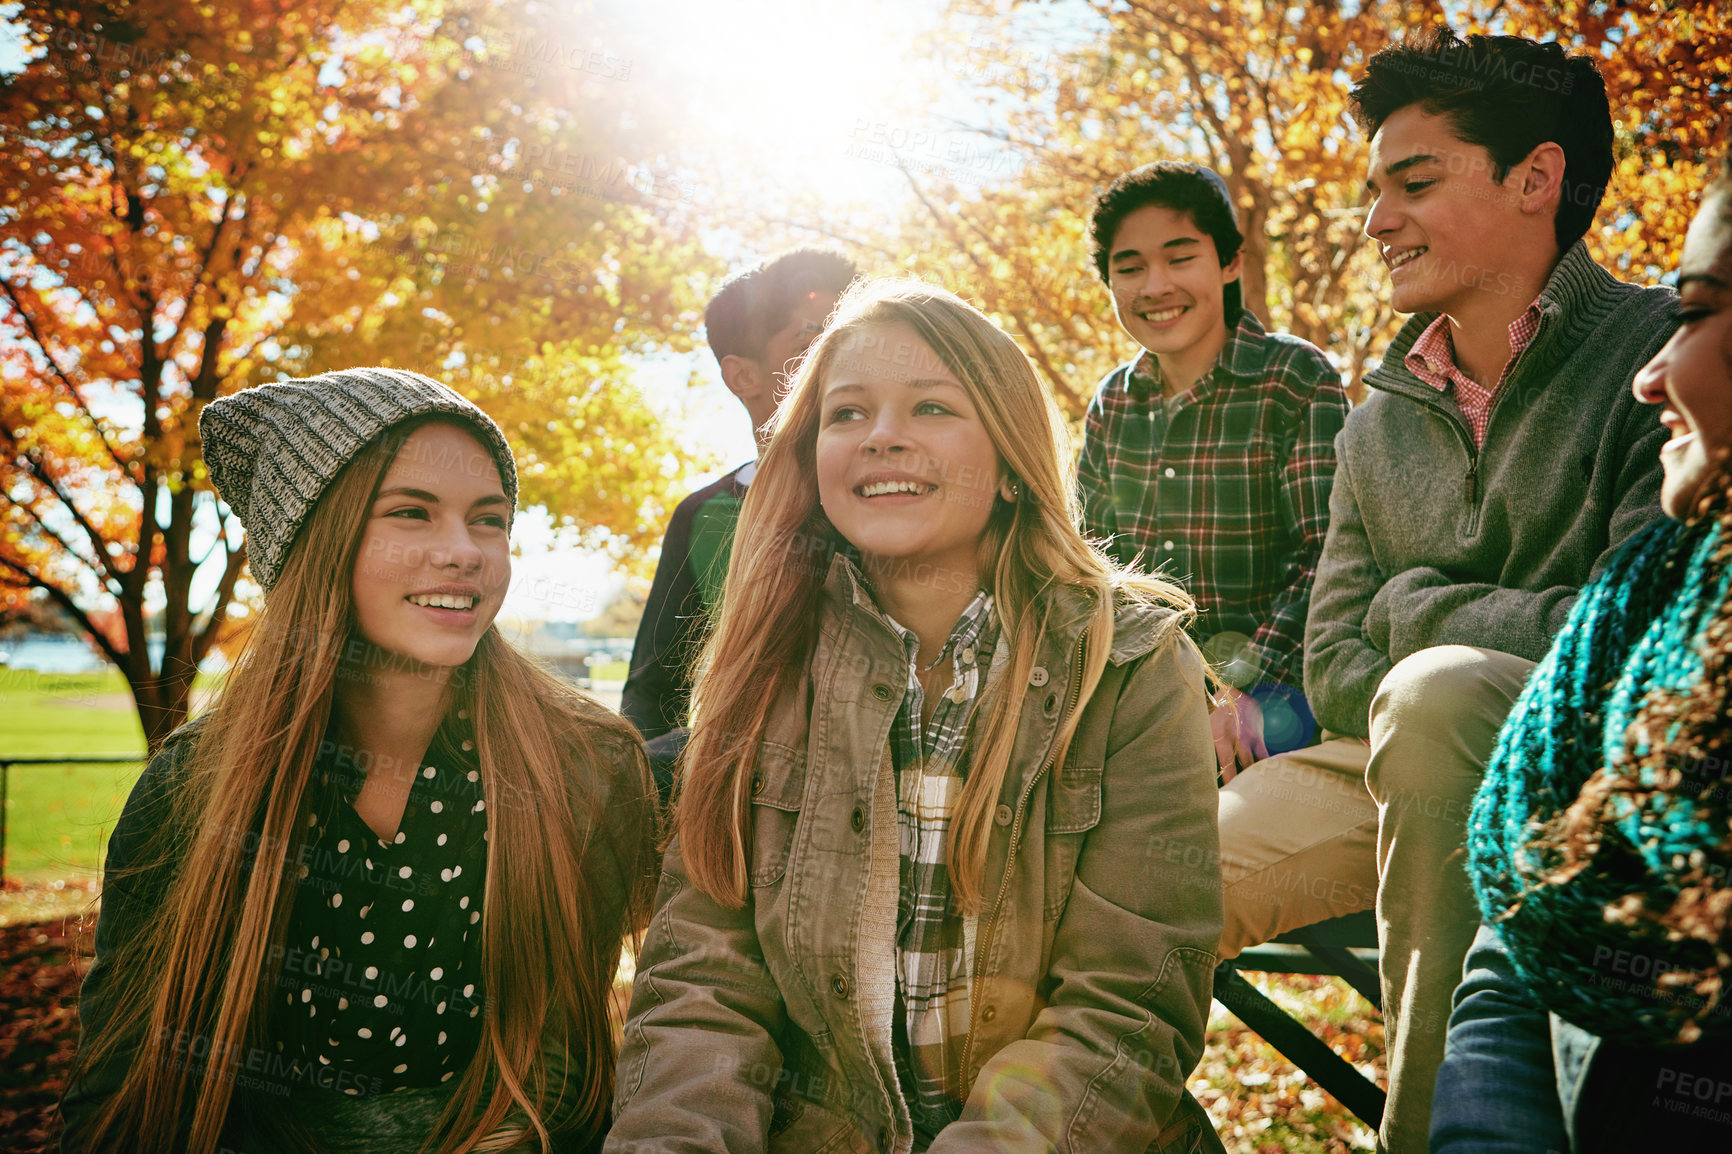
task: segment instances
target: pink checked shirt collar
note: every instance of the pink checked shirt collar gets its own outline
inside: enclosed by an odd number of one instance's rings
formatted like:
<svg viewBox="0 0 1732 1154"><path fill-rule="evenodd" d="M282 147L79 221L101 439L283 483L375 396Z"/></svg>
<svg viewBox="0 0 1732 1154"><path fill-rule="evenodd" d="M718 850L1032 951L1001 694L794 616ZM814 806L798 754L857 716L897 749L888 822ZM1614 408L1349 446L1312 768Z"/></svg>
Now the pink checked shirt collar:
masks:
<svg viewBox="0 0 1732 1154"><path fill-rule="evenodd" d="M1406 367L1417 377L1440 392L1447 392L1454 386L1457 403L1469 423L1476 447L1482 447L1491 404L1519 355L1532 340L1539 326L1540 309L1537 299L1507 328L1512 351L1496 384L1489 389L1472 380L1456 365L1448 315L1441 315L1416 339L1405 357Z"/></svg>

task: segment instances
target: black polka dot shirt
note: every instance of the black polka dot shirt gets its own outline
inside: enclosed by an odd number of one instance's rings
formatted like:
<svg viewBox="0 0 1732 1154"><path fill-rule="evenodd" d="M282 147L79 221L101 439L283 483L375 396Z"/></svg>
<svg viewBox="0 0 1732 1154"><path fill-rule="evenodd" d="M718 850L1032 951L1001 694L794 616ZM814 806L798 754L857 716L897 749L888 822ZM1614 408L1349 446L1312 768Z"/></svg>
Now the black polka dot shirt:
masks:
<svg viewBox="0 0 1732 1154"><path fill-rule="evenodd" d="M299 883L288 930L270 1032L272 1046L296 1064L309 1084L354 1097L447 1083L462 1073L482 1035L481 928L488 820L472 741L462 730L438 736L415 774L399 829L391 839L379 838L352 807L366 763L326 741L317 776L321 796L308 820L307 842L298 862Z"/></svg>

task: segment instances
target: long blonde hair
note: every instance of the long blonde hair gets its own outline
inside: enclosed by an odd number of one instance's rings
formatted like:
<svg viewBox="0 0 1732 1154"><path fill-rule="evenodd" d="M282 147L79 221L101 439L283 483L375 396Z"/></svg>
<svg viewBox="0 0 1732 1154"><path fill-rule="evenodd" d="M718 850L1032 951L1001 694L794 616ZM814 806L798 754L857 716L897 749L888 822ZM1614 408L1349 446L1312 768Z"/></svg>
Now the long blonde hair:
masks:
<svg viewBox="0 0 1732 1154"><path fill-rule="evenodd" d="M951 880L965 908L979 909L986 852L995 806L1013 751L1022 695L1059 588L1080 589L1093 604L1080 698L1056 736L1056 765L1061 767L1083 707L1100 678L1112 646L1115 603L1141 602L1177 608L1188 622L1195 611L1190 597L1174 583L1118 569L1078 532L1076 503L1067 475L1069 434L1022 349L984 314L953 294L913 280L857 281L798 370L741 511L719 614L702 659L694 695L693 732L685 755L675 822L692 882L721 904L737 908L746 900L750 843L749 786L758 746L774 703L795 690L812 652L826 551L842 543L819 505L815 448L825 381L863 328L899 324L910 327L965 387L1005 468L1020 485L1018 500L996 499L976 554L981 583L993 594L1011 661L976 711L971 769L958 802L948 851Z"/></svg>
<svg viewBox="0 0 1732 1154"><path fill-rule="evenodd" d="M82 1048L80 1070L122 1057L130 1063L121 1087L98 1113L91 1148L214 1151L236 1094L223 1062L262 1044L296 889L286 872L295 866L315 796L314 764L330 718L340 653L356 627L350 581L367 515L383 476L418 420L395 426L349 462L312 510L214 711L201 720L187 773L172 804L187 816L156 831L139 872L179 869L150 931L118 944L111 970L113 1018ZM611 1099L617 1003L611 992L624 936L645 924L655 869L655 796L640 744L627 724L522 656L491 626L449 683L446 720L470 710L489 825L481 969L488 998L480 1044L425 1146L447 1152L500 1148L599 1126ZM562 1037L581 1079L547 1069L541 1049L547 1036ZM213 1058L199 1070L175 1052L190 1039L201 1039ZM489 1140L516 1106L529 1124ZM260 1095L242 1095L243 1107L269 1115L273 1105ZM290 1117L272 1118L293 1142L306 1144ZM611 887L595 884L595 871L616 870ZM603 893L620 893L624 901L603 907Z"/></svg>

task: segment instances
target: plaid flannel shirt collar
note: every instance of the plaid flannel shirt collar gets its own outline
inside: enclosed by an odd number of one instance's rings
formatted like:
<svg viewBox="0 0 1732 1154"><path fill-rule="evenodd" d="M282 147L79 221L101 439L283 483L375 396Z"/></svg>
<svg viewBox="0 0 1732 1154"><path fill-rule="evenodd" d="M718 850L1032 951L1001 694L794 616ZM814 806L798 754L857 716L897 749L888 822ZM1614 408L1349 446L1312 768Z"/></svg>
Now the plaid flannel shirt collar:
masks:
<svg viewBox="0 0 1732 1154"><path fill-rule="evenodd" d="M1441 314L1424 329L1404 356L1405 367L1416 377L1440 392L1447 392L1452 383L1464 382L1469 386L1494 394L1507 379L1517 359L1532 341L1538 330L1541 317L1540 300L1536 300L1507 327L1511 351L1496 383L1488 388L1469 378L1460 368L1456 360L1450 318Z"/></svg>
<svg viewBox="0 0 1732 1154"><path fill-rule="evenodd" d="M948 655L954 682L945 695L953 705L972 701L979 691L978 673L990 659L991 653L977 653L977 646L984 642L990 643L997 630L988 628L995 622L992 596L980 589L953 627L942 652L924 664L928 666ZM908 694L903 707L910 716L910 728L917 736L916 757L930 758L942 743L936 730L942 707L933 714L934 734L923 733L919 719L924 705L924 691L919 679L921 666L918 637L887 614L880 615L902 640L908 657ZM959 746L962 734L959 726L952 739Z"/></svg>
<svg viewBox="0 0 1732 1154"><path fill-rule="evenodd" d="M1237 324L1228 332L1225 344L1212 365L1190 390L1199 401L1211 394L1215 388L1236 379L1259 379L1267 372L1271 350L1265 329L1249 309L1242 309ZM1162 378L1157 358L1144 349L1132 362L1126 375L1126 389L1134 399L1144 402L1161 395Z"/></svg>

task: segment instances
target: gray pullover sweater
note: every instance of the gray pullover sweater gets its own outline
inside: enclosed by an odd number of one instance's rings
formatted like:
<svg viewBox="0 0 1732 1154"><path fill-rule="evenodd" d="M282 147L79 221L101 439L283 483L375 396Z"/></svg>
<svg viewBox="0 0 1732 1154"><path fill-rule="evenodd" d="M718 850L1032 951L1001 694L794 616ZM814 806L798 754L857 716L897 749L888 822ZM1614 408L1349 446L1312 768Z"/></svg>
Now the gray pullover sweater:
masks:
<svg viewBox="0 0 1732 1154"><path fill-rule="evenodd" d="M1677 322L1673 290L1625 285L1595 264L1579 240L1560 260L1541 294L1539 328L1493 400L1483 447L1477 450L1456 400L1418 379L1405 366L1405 354L1437 314L1416 314L1401 328L1378 368L1365 377L1373 395L1351 412L1337 440L1338 465L1330 501L1330 520L1306 627L1304 686L1321 726L1341 734L1368 737L1370 701L1393 664L1426 647L1459 643L1540 660L1602 556L1660 513L1658 450L1667 437L1655 406L1636 402L1630 388L1634 375L1668 339Z"/></svg>

